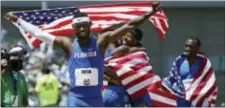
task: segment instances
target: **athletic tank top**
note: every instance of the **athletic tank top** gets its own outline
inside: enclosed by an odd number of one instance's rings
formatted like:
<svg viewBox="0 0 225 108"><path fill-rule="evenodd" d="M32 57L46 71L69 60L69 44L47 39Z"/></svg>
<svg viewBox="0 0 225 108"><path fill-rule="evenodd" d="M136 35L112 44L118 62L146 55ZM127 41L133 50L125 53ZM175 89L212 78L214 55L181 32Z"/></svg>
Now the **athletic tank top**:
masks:
<svg viewBox="0 0 225 108"><path fill-rule="evenodd" d="M90 37L90 42L89 46L83 46L79 45L78 41L76 38L73 43L71 52L68 64L69 73L70 77L70 86L69 91L74 93L76 97L92 97L101 96L101 91L103 82L104 62L104 55L101 54L99 49L97 45L96 39L92 37Z"/></svg>

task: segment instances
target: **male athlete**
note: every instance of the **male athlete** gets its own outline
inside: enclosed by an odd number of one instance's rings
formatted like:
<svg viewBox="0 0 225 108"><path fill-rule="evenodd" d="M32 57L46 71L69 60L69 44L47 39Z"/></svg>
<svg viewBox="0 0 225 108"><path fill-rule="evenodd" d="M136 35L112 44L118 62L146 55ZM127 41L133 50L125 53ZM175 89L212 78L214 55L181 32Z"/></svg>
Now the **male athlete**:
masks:
<svg viewBox="0 0 225 108"><path fill-rule="evenodd" d="M171 92L180 96L184 98L185 99L179 99L179 100L181 104L177 106L185 107L192 106L196 107L200 107L204 106L205 107L214 106L217 95L217 85L214 72L210 61L204 54L200 52L201 45L201 41L197 38L193 37L187 39L185 44L184 51L181 55L176 58L170 71L169 72L169 76L163 79L162 83L165 88Z"/></svg>
<svg viewBox="0 0 225 108"><path fill-rule="evenodd" d="M130 54L132 54L139 51L146 51L146 49L142 47L142 45L140 42L142 38L142 33L141 29L137 28L136 28L132 31L127 33L122 39L122 45L116 48L111 52L113 57L119 57L116 59L121 59L122 62L123 57L127 56ZM106 99L106 104L108 104L112 107L114 105L118 105L118 103L121 103L123 105L125 105L124 100L121 95L126 96L125 88L118 85L121 85L121 81L119 78L111 77L111 79L116 86L108 88L109 90L111 90L105 93L104 99ZM132 106L140 107L149 106L150 108L150 98L148 94L147 93L145 94L139 98L135 100L131 100L133 101L131 102ZM113 99L113 97L115 94L116 92L117 94L119 99L117 99L117 103L113 102L113 100L116 101L116 99ZM133 58L132 57L133 61L135 61L139 59ZM143 62L149 62L147 57L147 59ZM144 68L144 66L142 67L139 66L139 68ZM110 94L110 91L113 93ZM110 68L109 66L108 68ZM120 98L120 102L119 100ZM108 95L110 96L107 96Z"/></svg>
<svg viewBox="0 0 225 108"><path fill-rule="evenodd" d="M101 34L97 40L92 36L90 36L90 32L91 22L89 18L86 13L76 12L72 21L72 26L78 38L72 41L72 40L66 37L60 36L54 36L48 33L41 30L37 27L23 20L12 14L7 14L7 18L11 21L16 23L20 26L26 31L30 33L37 38L47 43L56 47L62 48L66 53L68 57L68 65L70 77L70 87L68 95L67 106L88 106L97 107L104 106L101 92L103 80L104 64L104 54L109 43L114 41L123 36L128 32L132 30L136 27L140 25L151 16L160 9L159 3L152 3L153 10L135 19L131 20L121 27L113 31Z"/></svg>
<svg viewBox="0 0 225 108"><path fill-rule="evenodd" d="M117 76L114 70L105 66L104 69L104 79L107 80L108 84L106 88L103 96L103 100L105 107L124 107L126 103L128 103L129 100L126 91L121 83L117 78ZM118 40L110 43L105 53L105 58L110 57L114 49L115 49L121 45L122 39L120 39ZM110 31L116 30L118 28L124 25L126 23L120 23L109 27L101 31L100 34Z"/></svg>

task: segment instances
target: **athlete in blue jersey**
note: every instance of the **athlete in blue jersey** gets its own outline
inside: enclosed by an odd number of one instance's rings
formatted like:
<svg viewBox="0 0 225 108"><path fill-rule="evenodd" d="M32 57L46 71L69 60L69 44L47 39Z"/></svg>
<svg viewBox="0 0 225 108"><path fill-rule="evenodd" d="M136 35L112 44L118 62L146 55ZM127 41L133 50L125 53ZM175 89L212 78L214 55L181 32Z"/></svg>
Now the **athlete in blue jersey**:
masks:
<svg viewBox="0 0 225 108"><path fill-rule="evenodd" d="M115 70L108 68L110 67L105 66L105 70L104 79L108 80L108 85L103 96L103 99L105 107L124 107L126 103L130 102L129 101L128 95L127 95L126 91L121 83L117 78L117 76L114 71ZM110 43L107 49L105 54L105 58L106 58L112 55L113 50L120 46L122 41L123 40L118 40L114 42L112 42ZM120 24L116 24L108 28L101 31L100 34L110 31L112 31L124 25L124 23L118 23Z"/></svg>
<svg viewBox="0 0 225 108"><path fill-rule="evenodd" d="M202 57L198 56L198 53L200 53L201 41L197 38L192 37L187 39L185 45L183 54L182 54L176 58L176 59L173 63L173 65L170 71L170 75L162 80L162 85L163 83L164 90L167 90L181 96L182 97L184 92L185 92L190 88L193 83L194 77L199 73L199 69L202 61L203 59ZM191 103L191 102L179 97L178 102L178 107L188 107L192 106ZM176 69L178 70L176 71L172 71Z"/></svg>
<svg viewBox="0 0 225 108"><path fill-rule="evenodd" d="M140 42L142 38L142 34L143 34L141 30L142 29L137 28L132 31L127 33L126 36L123 37L122 45L116 48L112 51L112 55L115 56L126 54L132 53L138 51L146 51L146 50L142 45ZM145 94L141 97L135 100L129 100L129 104L132 106L137 107L147 107L145 106L149 107L151 106L150 103L150 98L148 94L147 93Z"/></svg>
<svg viewBox="0 0 225 108"><path fill-rule="evenodd" d="M117 77L117 75L114 75L115 73L113 69L110 69L110 67L105 67L105 74L107 75L105 79L108 79L108 85L105 92L103 97L104 101L106 107L119 107L130 106L132 103L132 106L140 106L138 107L146 106L150 106L150 99L148 94L146 94L140 98L131 102L127 93L120 81ZM122 42L119 46L118 43L114 43L111 47L109 46L108 50L110 53L109 52L107 56L111 56L113 55L115 56L119 54L125 54L137 51L144 50L146 49L144 48L143 48L140 42L142 38L142 33L141 29L137 28L135 28L135 29L129 32L121 39L122 41ZM102 31L103 32L109 31L117 28L122 25L122 23L120 24L114 25L107 29Z"/></svg>
<svg viewBox="0 0 225 108"><path fill-rule="evenodd" d="M66 53L69 60L69 64L68 66L70 77L70 86L68 95L67 106L77 106L75 107L83 106L90 106L97 107L104 106L101 91L103 83L104 63L104 55L107 48L110 42L113 42L123 36L128 32L133 30L135 28L140 25L151 16L160 9L159 3L152 3L153 10L141 16L131 20L119 28L115 30L103 33L98 39L95 39L94 36L90 36L91 21L87 14L79 12L75 12L72 21L72 26L78 38L72 41L70 38L62 36L53 36L53 35L43 31L37 27L19 18L11 13L7 14L7 18L11 21L16 23L22 28L37 38L55 47L62 48Z"/></svg>

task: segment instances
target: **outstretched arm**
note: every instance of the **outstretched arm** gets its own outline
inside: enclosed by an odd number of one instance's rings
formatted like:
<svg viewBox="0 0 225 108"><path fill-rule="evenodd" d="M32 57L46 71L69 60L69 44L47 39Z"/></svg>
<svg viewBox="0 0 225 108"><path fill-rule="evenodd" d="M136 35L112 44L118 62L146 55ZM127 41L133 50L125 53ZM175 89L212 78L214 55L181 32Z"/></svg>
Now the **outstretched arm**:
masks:
<svg viewBox="0 0 225 108"><path fill-rule="evenodd" d="M11 13L7 14L6 16L8 19L9 20L15 23L16 23L21 27L27 32L31 34L35 37L50 45L55 47L59 47L66 51L68 56L69 53L70 55L70 49L72 45L71 40L69 38L60 36L58 37L55 36L44 31L43 31L38 27L32 24L27 22Z"/></svg>
<svg viewBox="0 0 225 108"><path fill-rule="evenodd" d="M98 40L98 44L103 52L105 51L106 45L107 47L109 43L119 39L119 38L123 36L128 32L132 31L132 30L140 25L145 21L151 16L155 13L160 9L160 4L158 3L153 3L152 6L153 10L141 16L131 20L125 24L121 27L111 32L107 32L100 35Z"/></svg>

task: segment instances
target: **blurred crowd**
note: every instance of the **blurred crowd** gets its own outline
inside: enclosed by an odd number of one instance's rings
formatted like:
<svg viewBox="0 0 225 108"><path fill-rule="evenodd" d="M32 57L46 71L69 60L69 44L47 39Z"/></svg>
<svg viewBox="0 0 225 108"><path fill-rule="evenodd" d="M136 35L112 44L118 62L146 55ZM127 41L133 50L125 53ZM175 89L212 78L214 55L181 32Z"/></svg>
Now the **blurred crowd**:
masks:
<svg viewBox="0 0 225 108"><path fill-rule="evenodd" d="M30 49L28 45L24 42L21 40L20 40L15 43L17 44L10 44L4 43L2 46L3 48L10 49L15 46L18 45L24 46L28 51L28 53L25 57L23 70L20 71L25 75L25 76L28 86L29 96L28 98L29 102L29 106L40 106L40 99L38 95L35 91L35 86L37 85L37 81L40 79L43 74L42 69L44 64L48 64L48 68L50 69L51 74L55 76L59 82L59 94L60 94L58 106L65 106L66 104L66 100L67 92L69 85L69 75L67 69L67 64L66 66L67 61L65 61L65 56L63 52L63 51L58 50L54 50L46 44L41 44L39 48Z"/></svg>

